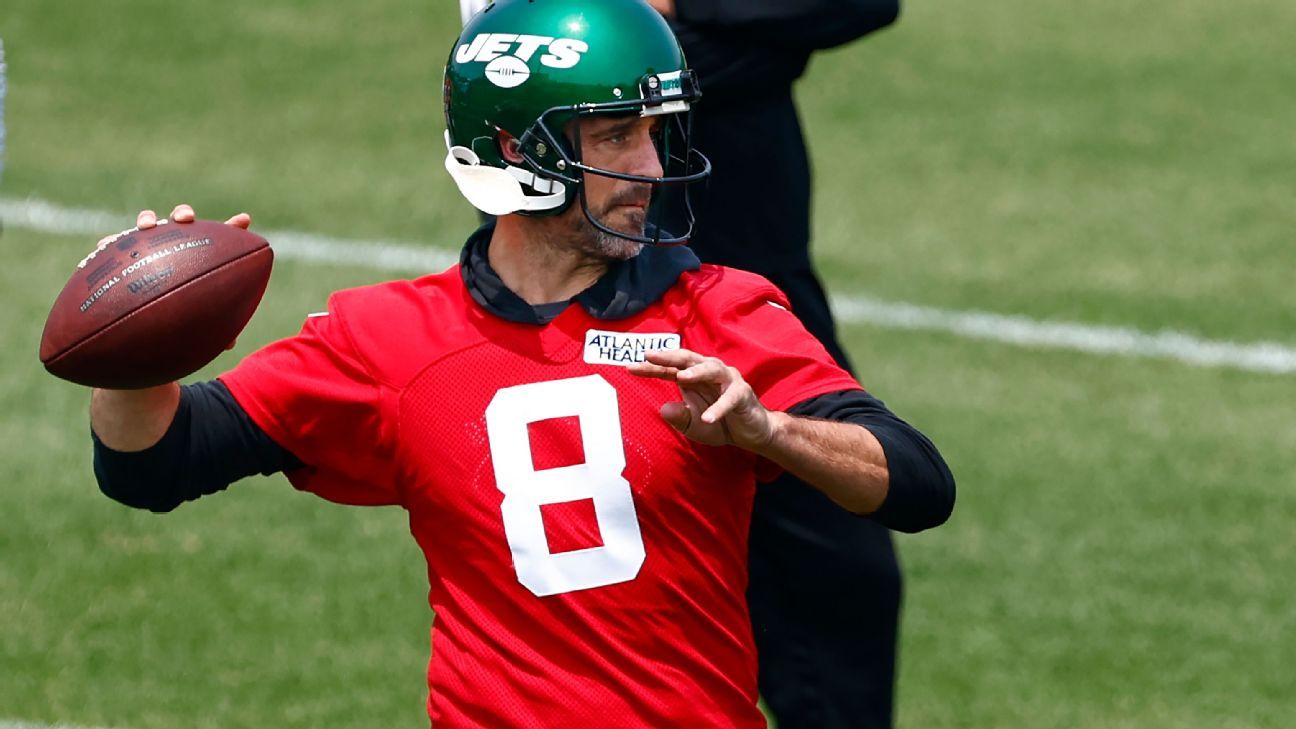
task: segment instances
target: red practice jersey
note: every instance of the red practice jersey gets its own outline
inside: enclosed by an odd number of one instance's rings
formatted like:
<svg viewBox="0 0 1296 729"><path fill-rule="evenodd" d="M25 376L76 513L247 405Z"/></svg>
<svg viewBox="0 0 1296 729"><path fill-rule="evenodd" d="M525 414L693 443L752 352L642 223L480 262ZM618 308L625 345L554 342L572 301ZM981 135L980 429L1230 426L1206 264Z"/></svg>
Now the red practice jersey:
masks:
<svg viewBox="0 0 1296 729"><path fill-rule="evenodd" d="M759 276L713 266L687 272L657 301L628 319L597 319L575 304L544 326L500 319L472 300L457 266L441 274L336 293L326 314L310 317L299 335L262 348L221 379L259 427L308 466L287 474L294 486L332 501L360 505L401 505L426 559L434 619L427 708L435 727L578 727L765 727L757 702L756 656L745 602L748 530L756 480L776 475L772 465L739 448L700 446L671 429L658 415L661 404L681 399L674 383L635 377L625 369L648 349L684 347L737 366L768 408L781 410L823 393L859 388L791 314L781 293Z"/></svg>

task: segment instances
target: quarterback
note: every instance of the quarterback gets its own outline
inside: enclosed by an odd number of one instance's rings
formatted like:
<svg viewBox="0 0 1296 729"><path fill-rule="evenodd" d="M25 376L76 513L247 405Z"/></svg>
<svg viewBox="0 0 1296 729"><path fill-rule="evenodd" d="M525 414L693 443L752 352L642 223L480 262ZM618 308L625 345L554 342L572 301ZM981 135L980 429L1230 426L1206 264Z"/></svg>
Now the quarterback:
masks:
<svg viewBox="0 0 1296 729"><path fill-rule="evenodd" d="M340 292L292 338L269 344L214 381L130 391L94 390L91 402L96 474L106 495L137 508L167 511L254 473L284 472L294 487L343 504L401 506L426 559L434 623L427 712L436 727L760 727L755 648L745 603L747 534L756 482L794 472L848 511L911 532L943 523L953 507L954 481L934 445L863 390L798 323L781 292L758 276L700 263L683 243L689 230L667 231L656 223L663 207L688 204L687 187L710 173L707 159L689 146L688 112L702 92L667 24L642 0L499 0L474 17L450 52L443 83L448 171L468 201L499 219L468 236L458 266L425 277ZM178 206L172 221L193 220L192 208ZM136 222L148 228L157 218L146 210Z"/></svg>

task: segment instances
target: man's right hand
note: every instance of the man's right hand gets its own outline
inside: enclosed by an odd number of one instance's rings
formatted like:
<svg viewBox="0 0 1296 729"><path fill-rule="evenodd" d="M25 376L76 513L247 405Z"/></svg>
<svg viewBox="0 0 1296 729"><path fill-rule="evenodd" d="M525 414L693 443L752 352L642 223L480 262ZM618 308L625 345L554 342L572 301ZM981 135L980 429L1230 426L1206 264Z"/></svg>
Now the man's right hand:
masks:
<svg viewBox="0 0 1296 729"><path fill-rule="evenodd" d="M157 226L159 220L154 210L143 210L137 214L136 227L103 237L97 242L95 250L80 262L79 267L84 267L90 259L104 250L115 241L136 231L149 229ZM192 223L196 217L193 209L190 205L182 203L173 208L170 220L174 223ZM226 224L241 228L246 230L250 227L251 217L248 213L242 212L226 220Z"/></svg>
<svg viewBox="0 0 1296 729"><path fill-rule="evenodd" d="M92 393L90 411L92 429L104 444L114 450L131 452L147 449L159 441L170 426L179 403L180 391L178 381L155 387L132 390L95 389ZM192 223L195 218L193 207L181 203L172 210L170 221L174 224ZM156 227L159 221L155 211L145 209L137 215L136 230L144 230ZM251 215L240 213L226 220L226 224L246 229L251 225ZM114 241L132 230L108 236L98 242L96 252L103 250Z"/></svg>

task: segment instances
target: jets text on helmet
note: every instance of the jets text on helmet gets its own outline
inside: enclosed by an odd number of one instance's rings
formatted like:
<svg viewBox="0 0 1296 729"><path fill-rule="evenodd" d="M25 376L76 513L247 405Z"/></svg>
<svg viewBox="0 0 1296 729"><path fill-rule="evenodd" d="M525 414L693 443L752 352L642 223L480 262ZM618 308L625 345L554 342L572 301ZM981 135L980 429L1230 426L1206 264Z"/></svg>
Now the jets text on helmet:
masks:
<svg viewBox="0 0 1296 729"><path fill-rule="evenodd" d="M539 57L541 64L551 68L562 69L571 68L578 64L583 54L590 49L585 41L574 39L522 34L496 33L477 34L470 42L457 46L455 60L461 64L473 62L487 63L503 56L514 56L527 64L542 46L548 51Z"/></svg>

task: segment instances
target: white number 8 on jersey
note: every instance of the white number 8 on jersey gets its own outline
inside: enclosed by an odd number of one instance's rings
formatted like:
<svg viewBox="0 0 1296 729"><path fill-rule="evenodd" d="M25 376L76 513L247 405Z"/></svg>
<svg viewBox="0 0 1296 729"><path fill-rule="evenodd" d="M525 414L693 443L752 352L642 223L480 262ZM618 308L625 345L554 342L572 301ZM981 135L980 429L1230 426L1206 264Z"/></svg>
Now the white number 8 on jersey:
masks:
<svg viewBox="0 0 1296 729"><path fill-rule="evenodd" d="M537 596L546 596L629 581L636 577L645 559L645 550L628 481L621 475L626 463L616 390L598 374L583 377L520 385L498 391L484 413L497 486L504 495L501 507L504 528L519 581ZM587 499L592 499L603 546L554 554L549 550L540 506ZM533 467L528 425L542 420L578 416L585 463L542 470Z"/></svg>

